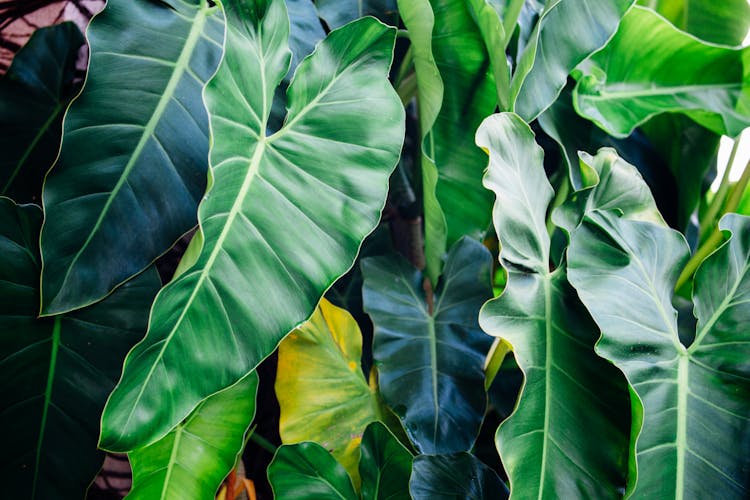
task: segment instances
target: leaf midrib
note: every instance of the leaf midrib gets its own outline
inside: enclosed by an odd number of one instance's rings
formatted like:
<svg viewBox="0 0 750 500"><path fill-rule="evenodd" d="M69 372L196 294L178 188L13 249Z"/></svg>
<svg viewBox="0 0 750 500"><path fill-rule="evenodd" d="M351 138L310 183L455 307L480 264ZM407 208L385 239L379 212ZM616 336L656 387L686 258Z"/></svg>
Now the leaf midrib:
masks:
<svg viewBox="0 0 750 500"><path fill-rule="evenodd" d="M53 303L55 298L65 289L74 267L99 230L112 204L122 188L127 182L128 177L139 159L147 142L154 134L157 126L164 114L168 104L176 93L177 87L188 67L193 53L202 37L202 31L206 23L209 10L207 6L206 0L200 0L200 5L192 26L179 57L175 64L172 74L149 120L144 127L139 140L113 189L110 193L96 221L83 244L74 256L67 268L65 275L55 297L49 303ZM55 311L59 313L68 311ZM45 304L44 299L40 303Z"/></svg>

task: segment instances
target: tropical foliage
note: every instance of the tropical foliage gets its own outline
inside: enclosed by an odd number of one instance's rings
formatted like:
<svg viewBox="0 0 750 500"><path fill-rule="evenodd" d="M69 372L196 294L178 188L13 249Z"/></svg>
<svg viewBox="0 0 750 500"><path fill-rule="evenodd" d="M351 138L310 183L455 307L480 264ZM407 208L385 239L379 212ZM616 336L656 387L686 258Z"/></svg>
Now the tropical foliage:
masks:
<svg viewBox="0 0 750 500"><path fill-rule="evenodd" d="M741 45L750 27L750 5L746 1L672 0L110 0L82 34L71 22L37 29L0 79L0 376L3 491L13 498L84 498L107 453L127 453L132 469L131 498L235 498L238 474L250 496L297 499L586 498L748 498L750 485L750 166L737 177L716 171L720 137L735 141L730 163L739 155L740 135L750 124L750 48ZM83 44L91 51L85 81L75 74Z"/></svg>

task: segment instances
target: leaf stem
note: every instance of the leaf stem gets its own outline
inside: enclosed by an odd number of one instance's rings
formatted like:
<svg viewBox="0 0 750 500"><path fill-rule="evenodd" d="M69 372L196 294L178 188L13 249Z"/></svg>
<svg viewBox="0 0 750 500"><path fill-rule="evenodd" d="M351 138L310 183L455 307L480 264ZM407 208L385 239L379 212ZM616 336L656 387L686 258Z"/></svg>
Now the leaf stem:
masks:
<svg viewBox="0 0 750 500"><path fill-rule="evenodd" d="M730 173L739 149L741 135L735 141L730 155L729 160L723 175L719 189L710 203L707 211L700 225L700 236L702 241L707 239L710 234L710 230L714 226L728 195L731 186L730 179Z"/></svg>
<svg viewBox="0 0 750 500"><path fill-rule="evenodd" d="M259 446L273 455L277 450L277 446L276 446L264 437L253 430L254 431L250 433L249 440L252 441Z"/></svg>
<svg viewBox="0 0 750 500"><path fill-rule="evenodd" d="M686 265L678 279L675 288L678 291L690 281L704 259L714 251L720 245L723 240L722 233L716 225L710 235L691 258ZM720 212L722 216L727 213L734 212L738 207L742 199L744 193L750 181L750 161L746 165L741 178L733 187L727 203Z"/></svg>
<svg viewBox="0 0 750 500"><path fill-rule="evenodd" d="M405 54L397 73L394 82L394 87L398 89L401 86L402 82L407 76L409 72L414 66L414 56L412 46L410 46Z"/></svg>

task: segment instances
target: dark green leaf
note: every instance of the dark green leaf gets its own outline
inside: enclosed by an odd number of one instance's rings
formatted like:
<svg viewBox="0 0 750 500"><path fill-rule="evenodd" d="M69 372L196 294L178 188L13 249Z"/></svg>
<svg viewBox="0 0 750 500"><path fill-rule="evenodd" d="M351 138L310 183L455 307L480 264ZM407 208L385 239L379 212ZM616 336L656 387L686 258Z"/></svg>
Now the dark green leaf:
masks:
<svg viewBox="0 0 750 500"><path fill-rule="evenodd" d="M488 117L477 132L477 144L489 153L490 163L484 185L497 194L494 219L501 247L500 259L509 276L503 295L485 304L480 314L480 324L485 331L511 343L519 367L524 372L525 383L513 414L499 426L496 441L514 496L524 498L617 498L623 494L627 469L628 433L628 397L623 379L616 369L595 354L593 348L599 332L567 281L565 266L550 271L550 241L545 220L553 191L544 174L542 149L535 143L531 129L518 115L507 113Z"/></svg>
<svg viewBox="0 0 750 500"><path fill-rule="evenodd" d="M410 498L408 491L413 458L409 452L404 448L386 426L379 422L373 422L367 427L362 438L359 470L362 481L362 500L406 500Z"/></svg>
<svg viewBox="0 0 750 500"><path fill-rule="evenodd" d="M365 280L363 290L364 306L375 326L374 356L379 375L381 393L385 401L403 421L408 435L419 451L427 453L446 453L470 450L477 436L486 408L483 366L491 341L479 328L477 321L478 312L483 302L492 296L490 283L491 255L481 244L465 237L450 251L444 272L433 297L426 297L423 287L424 275L401 257L375 257L363 260L362 267Z"/></svg>
<svg viewBox="0 0 750 500"><path fill-rule="evenodd" d="M38 237L42 219L42 211L34 205L17 206L7 198L0 198L0 362L0 386L2 445L0 473L3 495L9 498L51 499L56 498L83 498L87 489L103 462L103 454L96 449L101 410L120 373L121 365L126 353L145 333L149 306L159 286L157 272L151 268L94 306L61 316L37 319L39 272Z"/></svg>
<svg viewBox="0 0 750 500"><path fill-rule="evenodd" d="M37 29L23 49L18 52L7 72L0 82L0 152L0 195L9 196L19 202L36 201L40 199L44 175L53 163L59 148L63 112L76 89L73 83L78 52L85 39L73 22Z"/></svg>
<svg viewBox="0 0 750 500"><path fill-rule="evenodd" d="M581 67L582 74L574 93L574 103L579 113L595 122L609 133L618 137L626 137L638 126L657 114L668 112L685 113L700 124L717 133L735 136L750 124L749 95L743 62L748 56L750 49L735 49L707 44L675 28L666 20L652 11L636 6L625 16L615 37L585 65Z"/></svg>
<svg viewBox="0 0 750 500"><path fill-rule="evenodd" d="M347 23L365 16L375 16L386 24L394 25L398 25L398 11L396 6L397 0L316 0L316 6L321 18L323 18L331 29L341 27Z"/></svg>
<svg viewBox="0 0 750 500"><path fill-rule="evenodd" d="M469 453L460 453L451 455L420 455L415 458L409 487L413 500L451 500L462 499L483 500L508 498L508 490L495 472Z"/></svg>
<svg viewBox="0 0 750 500"><path fill-rule="evenodd" d="M275 500L316 500L336 498L347 500L355 500L359 498L355 491L351 481L343 466L336 461L327 450L314 442L307 442L291 445L282 445L276 453L272 462L268 468L268 477L272 487Z"/></svg>
<svg viewBox="0 0 750 500"><path fill-rule="evenodd" d="M629 479L638 498L703 498L742 499L750 495L750 456L747 452L750 442L750 345L747 335L747 325L750 321L750 218L731 214L722 219L721 228L731 233L731 238L703 262L694 279L695 314L698 319L695 340L688 348L680 342L676 311L672 304L674 285L689 256L688 246L680 233L652 223L624 220L609 212L593 212L574 234L569 252L570 280L603 332L596 351L624 371L632 390L634 454L630 457L638 472Z"/></svg>
<svg viewBox="0 0 750 500"><path fill-rule="evenodd" d="M105 409L102 446L126 452L160 437L189 414L202 399L236 382L271 353L288 332L309 318L325 290L352 265L363 238L376 227L386 197L387 181L399 156L404 134L404 109L387 79L396 31L368 17L333 32L298 67L288 92L289 112L284 127L269 137L265 132L274 90L287 72L290 58L287 42L289 24L284 0L247 4L238 0L224 2L227 21L226 57L205 91L214 142L210 153L212 185L199 209L200 230L193 244L191 266L160 293L153 308L148 336L128 357L122 380ZM262 17L257 17L250 4L262 9Z"/></svg>
<svg viewBox="0 0 750 500"><path fill-rule="evenodd" d="M90 68L83 91L70 107L65 117L63 143L58 161L46 179L43 194L45 213L41 242L44 264L42 276L42 313L56 314L97 302L130 277L144 269L196 223L196 208L205 188L208 145L208 121L201 97L204 84L214 71L221 55L222 17L203 0L110 0L104 11L93 20L87 33L91 48Z"/></svg>

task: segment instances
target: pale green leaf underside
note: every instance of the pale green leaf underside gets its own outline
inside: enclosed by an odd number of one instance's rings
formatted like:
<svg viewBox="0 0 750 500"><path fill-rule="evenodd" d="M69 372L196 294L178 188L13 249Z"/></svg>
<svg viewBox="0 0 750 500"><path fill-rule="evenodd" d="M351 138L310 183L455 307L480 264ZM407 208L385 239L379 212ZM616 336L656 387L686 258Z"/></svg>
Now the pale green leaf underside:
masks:
<svg viewBox="0 0 750 500"><path fill-rule="evenodd" d="M205 91L213 140L210 156L212 185L200 206L199 217L204 244L193 265L161 291L154 306L147 338L130 353L122 380L105 410L102 446L126 451L158 439L187 415L204 398L236 382L272 352L286 334L309 317L324 291L351 266L362 240L376 226L386 197L388 178L399 155L404 133L403 107L387 79L396 31L368 17L330 33L311 56L300 62L287 94L289 110L284 127L270 137L265 134L273 93L287 71L290 55L287 44L289 24L284 1L274 0L252 8L243 1L225 1L227 32L224 61ZM171 404L164 405L165 394L171 394Z"/></svg>

